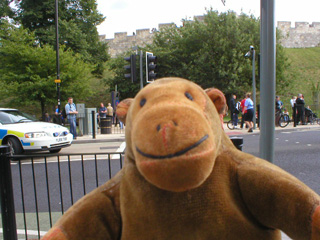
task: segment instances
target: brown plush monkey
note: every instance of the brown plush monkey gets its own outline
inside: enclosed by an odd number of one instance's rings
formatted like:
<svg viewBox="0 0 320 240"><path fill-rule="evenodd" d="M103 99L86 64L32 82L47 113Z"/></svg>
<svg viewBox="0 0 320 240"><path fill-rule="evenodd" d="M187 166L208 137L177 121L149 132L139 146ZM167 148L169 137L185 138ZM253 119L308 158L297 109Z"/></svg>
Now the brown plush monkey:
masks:
<svg viewBox="0 0 320 240"><path fill-rule="evenodd" d="M219 240L223 239L266 240L281 239L280 229L293 239L320 239L320 197L296 178L268 162L237 150L222 129L219 114L223 113L226 105L224 96L218 89L209 89L205 91L192 82L178 78L167 78L158 80L142 89L135 98L120 102L116 113L126 124L126 151L125 166L114 178L81 199L67 211L43 239L75 240L84 239L163 240Z"/></svg>

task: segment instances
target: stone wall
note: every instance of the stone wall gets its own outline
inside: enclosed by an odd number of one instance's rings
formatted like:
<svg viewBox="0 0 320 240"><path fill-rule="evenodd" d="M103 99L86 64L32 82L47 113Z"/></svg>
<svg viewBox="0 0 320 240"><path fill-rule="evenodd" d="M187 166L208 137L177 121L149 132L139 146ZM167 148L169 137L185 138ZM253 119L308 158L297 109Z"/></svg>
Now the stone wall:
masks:
<svg viewBox="0 0 320 240"><path fill-rule="evenodd" d="M281 39L281 44L286 48L302 48L315 47L320 46L320 22L312 22L314 23L310 24L307 22L295 22L295 27L291 27L291 22L287 22L281 21L283 22L278 22L277 27L277 28L281 30L283 37L282 41Z"/></svg>
<svg viewBox="0 0 320 240"><path fill-rule="evenodd" d="M108 43L109 49L109 54L113 57L126 52L129 50L131 50L136 46L144 47L145 46L152 43L153 34L157 30L153 28L150 32L150 29L139 29L132 35L127 35L127 32L123 32L115 33L113 39L105 39L105 37L101 36L100 35L100 40L106 41ZM172 23L167 23L169 24L159 24L159 29L161 29L165 27L174 26L176 26Z"/></svg>
<svg viewBox="0 0 320 240"><path fill-rule="evenodd" d="M286 22L282 21L277 23L277 28L281 30L283 37L280 43L286 48L303 48L320 46L320 22L314 22L310 24L306 22L296 22L294 28L291 27L291 22ZM109 48L109 54L114 57L127 51L133 49L133 47L138 46L144 47L148 44L152 43L153 34L157 29L140 29L131 35L127 35L127 32L123 32L115 33L113 39L105 39L105 35L100 35L100 40L108 42ZM174 23L167 23L165 24L159 24L159 30L165 27L171 26L175 26ZM203 21L204 16L195 16L194 18L200 21Z"/></svg>

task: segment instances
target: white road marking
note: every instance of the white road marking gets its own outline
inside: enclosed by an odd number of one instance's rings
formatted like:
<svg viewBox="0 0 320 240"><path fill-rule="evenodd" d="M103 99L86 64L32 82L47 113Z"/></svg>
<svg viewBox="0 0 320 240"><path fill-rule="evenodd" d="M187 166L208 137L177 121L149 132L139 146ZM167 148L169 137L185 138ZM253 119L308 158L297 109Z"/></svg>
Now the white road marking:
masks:
<svg viewBox="0 0 320 240"><path fill-rule="evenodd" d="M32 230L27 230L27 235L38 236L38 231ZM23 229L17 229L17 234L21 235L25 235L25 230ZM44 236L47 232L43 231L40 231L40 236ZM0 233L3 233L3 228L0 228Z"/></svg>
<svg viewBox="0 0 320 240"><path fill-rule="evenodd" d="M116 152L120 152L119 153L124 151L126 147L126 142L123 142L120 146L116 151ZM112 155L111 159L113 160L118 159L119 159L119 155L117 153L116 155Z"/></svg>

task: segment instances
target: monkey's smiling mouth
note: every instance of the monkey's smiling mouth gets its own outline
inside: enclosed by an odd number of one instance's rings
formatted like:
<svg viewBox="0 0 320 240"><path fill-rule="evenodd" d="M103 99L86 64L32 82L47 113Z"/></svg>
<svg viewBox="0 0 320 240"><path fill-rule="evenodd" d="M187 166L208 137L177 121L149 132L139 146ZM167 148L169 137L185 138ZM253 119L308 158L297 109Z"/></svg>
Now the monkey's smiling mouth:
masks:
<svg viewBox="0 0 320 240"><path fill-rule="evenodd" d="M200 145L203 142L209 138L208 134L207 134L204 136L198 141L192 145L186 148L175 153L162 156L160 155L154 155L146 153L145 153L142 151L137 147L136 148L137 152L143 156L148 158L155 159L166 159L171 158L178 157L184 154Z"/></svg>

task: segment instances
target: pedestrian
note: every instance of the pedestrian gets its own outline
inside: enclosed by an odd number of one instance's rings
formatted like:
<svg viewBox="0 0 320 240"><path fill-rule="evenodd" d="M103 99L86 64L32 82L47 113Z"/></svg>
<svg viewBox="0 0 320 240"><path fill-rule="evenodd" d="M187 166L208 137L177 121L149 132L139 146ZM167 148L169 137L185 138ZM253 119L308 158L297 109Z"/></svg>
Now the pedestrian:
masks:
<svg viewBox="0 0 320 240"><path fill-rule="evenodd" d="M107 109L101 101L99 111L99 117L102 118L106 118L108 110Z"/></svg>
<svg viewBox="0 0 320 240"><path fill-rule="evenodd" d="M276 96L275 105L275 109L276 113L275 122L276 126L278 126L279 121L283 106L283 102L280 100L280 96Z"/></svg>
<svg viewBox="0 0 320 240"><path fill-rule="evenodd" d="M65 106L65 109L67 117L67 119L70 125L70 133L73 134L73 139L75 139L77 138L76 123L76 116L78 113L77 109L76 111L76 106L73 102L73 98L71 97L68 98L68 102Z"/></svg>
<svg viewBox="0 0 320 240"><path fill-rule="evenodd" d="M276 96L276 103L275 101L276 110L277 112L281 112L283 107L283 103L280 99L280 96Z"/></svg>
<svg viewBox="0 0 320 240"><path fill-rule="evenodd" d="M236 129L238 124L238 118L239 110L237 108L236 95L234 94L232 94L229 104L230 112L231 117L233 125L233 128Z"/></svg>
<svg viewBox="0 0 320 240"><path fill-rule="evenodd" d="M245 120L245 116L247 112L247 110L243 111L245 106L246 96L246 94L243 99L241 101L241 110L242 108L241 115L242 113L241 121L241 125L240 126L242 130L243 128L243 127ZM248 127L247 125L246 127Z"/></svg>
<svg viewBox="0 0 320 240"><path fill-rule="evenodd" d="M61 108L59 112L59 107L57 104L55 107L55 111L54 113L55 115L53 119L54 123L58 123L59 124L64 125L64 117L63 119Z"/></svg>
<svg viewBox="0 0 320 240"><path fill-rule="evenodd" d="M55 115L57 115L58 117L59 113L59 108L57 104L55 107Z"/></svg>
<svg viewBox="0 0 320 240"><path fill-rule="evenodd" d="M98 122L101 123L101 119L104 118L106 118L108 110L107 109L101 101L100 105L98 117Z"/></svg>
<svg viewBox="0 0 320 240"><path fill-rule="evenodd" d="M47 113L46 111L44 121L47 122L51 122L51 118L49 114L48 115L48 111Z"/></svg>
<svg viewBox="0 0 320 240"><path fill-rule="evenodd" d="M296 119L296 123L297 125L300 121L302 125L306 125L305 120L305 103L303 95L301 93L299 94L298 95L298 96L296 100L296 106L297 112Z"/></svg>
<svg viewBox="0 0 320 240"><path fill-rule="evenodd" d="M246 111L245 122L246 124L249 128L248 132L253 132L253 117L254 111L253 104L254 104L252 100L251 99L251 95L252 94L248 93L246 94L246 98L244 106L243 113Z"/></svg>
<svg viewBox="0 0 320 240"><path fill-rule="evenodd" d="M292 122L293 120L294 124L295 126L295 121L294 123L295 119L296 115L296 110L295 105L297 96L292 96L292 98L290 100L290 104L292 108Z"/></svg>
<svg viewBox="0 0 320 240"><path fill-rule="evenodd" d="M108 103L107 112L108 118L109 116L112 120L112 124L114 123L113 114L114 116L113 112L114 114L113 107L112 108L111 103Z"/></svg>

